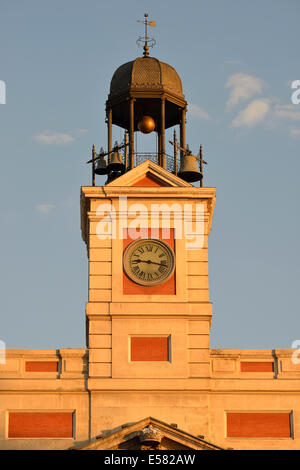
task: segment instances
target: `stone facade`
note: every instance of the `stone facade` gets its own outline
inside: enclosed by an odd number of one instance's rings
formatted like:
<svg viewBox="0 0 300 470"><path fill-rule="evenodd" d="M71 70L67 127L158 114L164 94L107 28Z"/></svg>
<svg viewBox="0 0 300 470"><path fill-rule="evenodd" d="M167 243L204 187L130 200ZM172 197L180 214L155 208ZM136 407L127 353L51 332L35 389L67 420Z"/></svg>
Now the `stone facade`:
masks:
<svg viewBox="0 0 300 470"><path fill-rule="evenodd" d="M140 422L151 416L165 423L174 424L196 439L199 435L213 447L241 449L298 449L300 445L300 367L292 361L293 350L256 350L210 349L209 341L212 316L212 304L209 297L208 258L208 238L211 227L215 200L215 188L195 188L154 163L147 161L104 187L83 187L81 194L82 235L87 247L89 262L89 297L86 306L87 349L31 350L8 350L5 364L0 364L0 449L54 449L85 448L100 436L112 435L112 431L126 425ZM126 293L122 261L124 241L118 237L106 238L101 222L108 216L98 209L101 204L111 204L116 214L116 227L105 225L112 232L127 229L135 217L129 214L124 223L124 207L120 205L120 195L128 205L142 203L146 209L140 216L140 228L151 228L151 205L165 203L175 207L168 223L171 229L178 230L181 209L188 206L190 220L194 223L197 203L203 207L202 242L197 249L187 249L188 233L174 240L176 262L174 294L156 292L150 295L146 287L138 292ZM149 338L168 337L168 360L160 361L130 360L130 342L132 337ZM159 230L166 223L158 214ZM147 178L155 179L157 185L147 185ZM105 442L101 443L91 447L102 449ZM151 423L147 422L139 433Z"/></svg>

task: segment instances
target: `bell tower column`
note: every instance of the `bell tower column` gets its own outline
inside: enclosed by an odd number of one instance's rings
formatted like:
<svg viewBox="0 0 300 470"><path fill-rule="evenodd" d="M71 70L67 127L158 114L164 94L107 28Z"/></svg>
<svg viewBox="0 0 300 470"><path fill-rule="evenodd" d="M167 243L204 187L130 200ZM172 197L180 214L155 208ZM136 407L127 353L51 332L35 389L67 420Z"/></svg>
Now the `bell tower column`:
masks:
<svg viewBox="0 0 300 470"><path fill-rule="evenodd" d="M185 131L186 117L186 106L184 109L183 107L181 112L180 131L180 146L185 149L186 147L186 135ZM180 154L181 160L181 162L183 157L183 153L181 150Z"/></svg>
<svg viewBox="0 0 300 470"><path fill-rule="evenodd" d="M165 167L165 100L164 96L161 100L161 147L160 152L161 150L160 159L160 164L164 169Z"/></svg>
<svg viewBox="0 0 300 470"><path fill-rule="evenodd" d="M107 122L108 140L108 151L109 153L108 158L108 162L110 162L111 156L110 152L112 151L112 108L109 108L107 112Z"/></svg>
<svg viewBox="0 0 300 470"><path fill-rule="evenodd" d="M129 137L129 154L130 168L131 170L134 166L134 100L135 102L134 98L131 98L130 101L130 118Z"/></svg>

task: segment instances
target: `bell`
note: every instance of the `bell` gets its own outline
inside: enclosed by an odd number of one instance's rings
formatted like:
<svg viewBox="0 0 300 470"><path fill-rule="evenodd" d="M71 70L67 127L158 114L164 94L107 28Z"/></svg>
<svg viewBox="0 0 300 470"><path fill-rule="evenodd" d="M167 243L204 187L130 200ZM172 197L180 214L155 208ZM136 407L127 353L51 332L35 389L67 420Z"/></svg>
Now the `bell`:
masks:
<svg viewBox="0 0 300 470"><path fill-rule="evenodd" d="M108 172L106 161L104 157L100 151L100 158L97 159L95 163L95 174L102 175L107 174ZM104 151L101 148L102 152Z"/></svg>
<svg viewBox="0 0 300 470"><path fill-rule="evenodd" d="M201 174L199 168L198 169L197 157L191 154L189 155L184 155L181 162L180 167L178 174L179 177L188 182L195 182L200 180L201 178Z"/></svg>
<svg viewBox="0 0 300 470"><path fill-rule="evenodd" d="M124 173L122 172L116 171L112 171L108 173L107 180L105 184L107 184L111 182L122 175Z"/></svg>
<svg viewBox="0 0 300 470"><path fill-rule="evenodd" d="M120 152L115 151L112 156L109 165L108 163L107 169L110 173L110 171L116 172L120 172L125 170L125 166L123 162L122 155Z"/></svg>
<svg viewBox="0 0 300 470"><path fill-rule="evenodd" d="M153 118L150 116L146 115L142 117L138 124L138 130L143 133L146 134L151 133L155 128L155 122Z"/></svg>

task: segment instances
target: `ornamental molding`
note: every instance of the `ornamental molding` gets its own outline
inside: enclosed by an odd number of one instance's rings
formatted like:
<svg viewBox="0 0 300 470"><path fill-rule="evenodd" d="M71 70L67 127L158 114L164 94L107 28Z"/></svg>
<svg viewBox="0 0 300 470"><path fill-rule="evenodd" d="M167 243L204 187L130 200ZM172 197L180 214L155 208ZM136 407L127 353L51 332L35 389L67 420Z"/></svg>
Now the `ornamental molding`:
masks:
<svg viewBox="0 0 300 470"><path fill-rule="evenodd" d="M164 436L164 434L156 427L151 424L149 424L149 425L140 431L138 435L140 442L145 443L150 442L154 442L158 444L160 443Z"/></svg>

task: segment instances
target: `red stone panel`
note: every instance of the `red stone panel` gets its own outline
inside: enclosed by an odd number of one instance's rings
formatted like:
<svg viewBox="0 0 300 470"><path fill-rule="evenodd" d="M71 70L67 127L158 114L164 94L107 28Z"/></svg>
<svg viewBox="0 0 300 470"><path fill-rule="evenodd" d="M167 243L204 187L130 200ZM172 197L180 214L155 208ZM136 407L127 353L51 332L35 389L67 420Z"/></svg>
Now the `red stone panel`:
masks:
<svg viewBox="0 0 300 470"><path fill-rule="evenodd" d="M272 362L248 362L244 361L240 363L240 366L241 372L274 372L274 363Z"/></svg>
<svg viewBox="0 0 300 470"><path fill-rule="evenodd" d="M9 412L8 437L11 438L73 438L73 413L69 412Z"/></svg>
<svg viewBox="0 0 300 470"><path fill-rule="evenodd" d="M53 362L47 361L26 361L25 364L25 371L28 372L57 372L58 370L58 362L56 361L51 361Z"/></svg>
<svg viewBox="0 0 300 470"><path fill-rule="evenodd" d="M252 413L227 413L227 437L235 437L248 438L252 437L261 438L286 438L291 437L290 418L290 413L276 413L272 412Z"/></svg>
<svg viewBox="0 0 300 470"><path fill-rule="evenodd" d="M169 361L169 352L168 337L131 337L131 361Z"/></svg>

